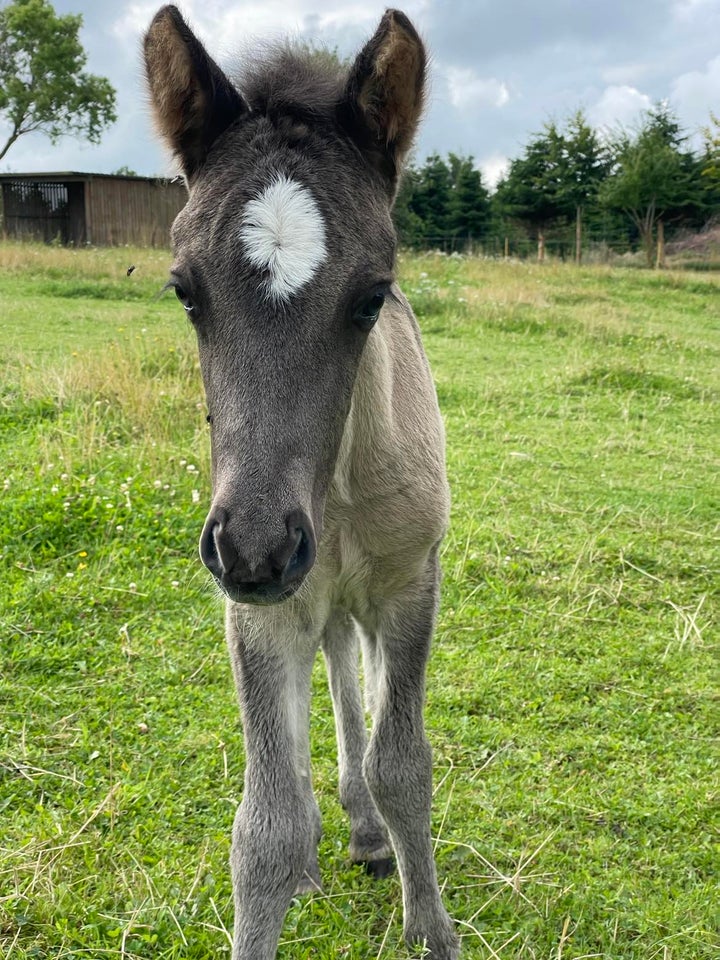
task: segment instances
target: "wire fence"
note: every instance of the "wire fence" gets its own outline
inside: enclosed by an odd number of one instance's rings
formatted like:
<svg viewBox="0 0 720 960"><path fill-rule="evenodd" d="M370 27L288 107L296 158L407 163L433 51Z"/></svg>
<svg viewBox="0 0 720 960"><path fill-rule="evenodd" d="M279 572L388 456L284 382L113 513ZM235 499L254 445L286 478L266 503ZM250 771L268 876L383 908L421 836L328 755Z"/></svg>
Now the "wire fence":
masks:
<svg viewBox="0 0 720 960"><path fill-rule="evenodd" d="M471 235L457 236L428 236L404 246L412 250L448 254L465 255L491 259L550 260L565 262L577 262L575 239L547 237L540 244L537 239L505 235L494 235L478 237ZM694 269L720 269L720 227L674 238L665 244L665 262L669 265ZM638 239L632 239L625 234L617 236L590 237L583 241L580 251L580 262L587 264L613 264L644 265L648 262L647 252ZM657 250L653 250L651 259L654 264Z"/></svg>

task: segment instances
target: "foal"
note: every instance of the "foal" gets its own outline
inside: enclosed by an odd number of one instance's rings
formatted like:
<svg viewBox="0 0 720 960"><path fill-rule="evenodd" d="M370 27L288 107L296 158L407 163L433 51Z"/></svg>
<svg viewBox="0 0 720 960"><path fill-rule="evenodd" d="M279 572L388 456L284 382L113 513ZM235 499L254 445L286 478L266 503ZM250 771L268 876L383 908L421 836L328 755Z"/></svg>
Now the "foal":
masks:
<svg viewBox="0 0 720 960"><path fill-rule="evenodd" d="M234 823L231 860L235 905L233 960L273 960L284 917L294 893L320 888L317 851L322 826L311 784L308 735L311 670L319 646L329 669L338 740L341 800L351 821L350 856L377 875L387 873L394 852L403 888L404 934L409 944L425 945L434 960L455 960L460 949L452 923L440 900L430 837L431 754L423 726L424 678L438 600L438 548L448 516L443 428L415 317L394 281L396 237L390 220L400 169L414 135L422 106L426 60L422 42L404 14L389 9L350 69L286 47L246 70L237 88L225 76L172 5L158 11L145 37L146 70L158 131L181 162L190 196L171 231L175 258L169 279L196 330L211 427L213 500L200 540L200 555L226 596L226 631L243 718L247 755L243 798ZM374 721L369 743L358 679L359 646L363 653L367 707Z"/></svg>

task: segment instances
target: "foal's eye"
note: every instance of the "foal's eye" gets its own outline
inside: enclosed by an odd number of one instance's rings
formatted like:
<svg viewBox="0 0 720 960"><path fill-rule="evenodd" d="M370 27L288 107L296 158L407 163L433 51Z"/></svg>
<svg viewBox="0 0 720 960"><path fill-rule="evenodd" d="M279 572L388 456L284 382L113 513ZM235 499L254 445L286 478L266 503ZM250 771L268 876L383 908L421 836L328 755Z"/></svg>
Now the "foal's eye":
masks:
<svg viewBox="0 0 720 960"><path fill-rule="evenodd" d="M385 301L385 293L381 291L376 291L373 295L359 305L353 315L353 322L362 330L369 331L377 320L381 309Z"/></svg>
<svg viewBox="0 0 720 960"><path fill-rule="evenodd" d="M179 283L175 283L174 288L176 296L183 306L188 315L194 311L195 307L189 295L183 287Z"/></svg>

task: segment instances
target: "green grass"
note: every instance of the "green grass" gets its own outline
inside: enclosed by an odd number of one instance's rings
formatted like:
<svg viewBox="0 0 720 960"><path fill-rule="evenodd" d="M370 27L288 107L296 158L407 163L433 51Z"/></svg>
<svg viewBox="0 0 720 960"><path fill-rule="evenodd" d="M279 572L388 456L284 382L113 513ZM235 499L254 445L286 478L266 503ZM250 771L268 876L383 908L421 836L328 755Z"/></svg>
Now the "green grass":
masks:
<svg viewBox="0 0 720 960"><path fill-rule="evenodd" d="M717 679L720 341L718 276L498 263L432 256L402 260L403 283L419 314L446 421L454 509L445 549L443 605L429 674L427 724L435 755L434 836L446 904L458 922L466 958L701 960L718 956ZM195 556L208 499L208 437L192 333L172 297L156 298L170 257L158 251L70 251L0 245L0 567L0 955L11 960L109 957L150 960L228 956L232 914L227 861L230 829L242 782L242 735L221 629L221 606ZM333 719L324 673L318 666L313 711L314 778L326 828L320 852L325 894L292 902L279 957L359 960L411 956L401 944L401 900L397 877L374 884L346 860L347 826L337 800Z"/></svg>

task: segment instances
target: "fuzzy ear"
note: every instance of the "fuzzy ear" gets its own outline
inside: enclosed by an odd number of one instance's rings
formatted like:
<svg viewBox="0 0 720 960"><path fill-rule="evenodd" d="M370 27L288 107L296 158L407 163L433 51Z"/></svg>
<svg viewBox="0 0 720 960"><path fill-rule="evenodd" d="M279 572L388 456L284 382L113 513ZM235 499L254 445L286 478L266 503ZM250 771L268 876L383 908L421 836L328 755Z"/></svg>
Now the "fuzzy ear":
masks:
<svg viewBox="0 0 720 960"><path fill-rule="evenodd" d="M423 107L427 59L423 44L409 19L401 11L388 9L382 18L375 34L359 54L350 72L340 110L341 123L356 141L371 163L386 175L394 192L402 163L411 146Z"/></svg>
<svg viewBox="0 0 720 960"><path fill-rule="evenodd" d="M175 6L166 5L157 12L145 36L144 43L145 65L155 120L161 136L180 160L188 182L195 177L215 140L233 121L249 110L246 102L205 50L188 26Z"/></svg>

